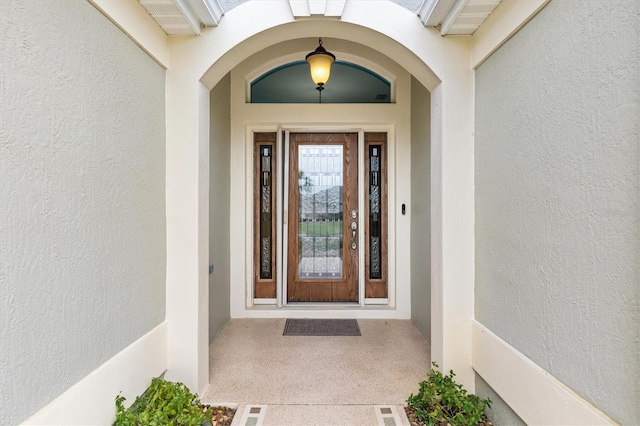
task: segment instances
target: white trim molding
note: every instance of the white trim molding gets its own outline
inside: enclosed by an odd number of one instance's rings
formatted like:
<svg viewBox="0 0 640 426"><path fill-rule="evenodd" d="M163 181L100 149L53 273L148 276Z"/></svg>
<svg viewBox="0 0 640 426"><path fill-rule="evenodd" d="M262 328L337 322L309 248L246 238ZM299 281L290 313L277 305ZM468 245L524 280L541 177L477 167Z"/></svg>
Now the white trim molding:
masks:
<svg viewBox="0 0 640 426"><path fill-rule="evenodd" d="M172 0L173 4L175 5L182 15L195 35L200 35L201 32L200 27L200 21L192 9L190 3L185 2L185 0Z"/></svg>
<svg viewBox="0 0 640 426"><path fill-rule="evenodd" d="M610 425L616 423L598 409L553 376L477 321L473 319L472 328L473 368L511 408L526 424L560 425Z"/></svg>
<svg viewBox="0 0 640 426"><path fill-rule="evenodd" d="M115 396L121 394L127 399L125 403L131 406L136 396L143 393L149 386L153 377L160 376L167 368L167 324L164 322L159 325L110 359L23 422L24 425L68 425L111 424L115 418Z"/></svg>
<svg viewBox="0 0 640 426"><path fill-rule="evenodd" d="M422 22L425 26L432 27L437 26L446 17L453 6L455 0L424 0L418 12L418 14Z"/></svg>
<svg viewBox="0 0 640 426"><path fill-rule="evenodd" d="M456 0L455 4L451 8L451 9L447 15L443 20L441 24L440 32L443 36L447 34L462 11L466 6L469 0Z"/></svg>
<svg viewBox="0 0 640 426"><path fill-rule="evenodd" d="M168 37L153 18L151 17L138 1L89 0L87 0L110 20L157 62L165 69L169 69L169 56Z"/></svg>

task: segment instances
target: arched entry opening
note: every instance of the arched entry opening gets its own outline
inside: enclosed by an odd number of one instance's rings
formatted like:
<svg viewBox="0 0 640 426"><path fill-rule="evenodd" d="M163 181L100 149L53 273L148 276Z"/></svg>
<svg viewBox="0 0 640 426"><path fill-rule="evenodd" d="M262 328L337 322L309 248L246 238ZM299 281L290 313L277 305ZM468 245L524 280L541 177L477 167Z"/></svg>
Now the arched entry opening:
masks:
<svg viewBox="0 0 640 426"><path fill-rule="evenodd" d="M411 318L410 283L410 207L411 75L395 62L366 46L348 41L331 38L325 40L339 57L384 76L391 88L393 103L343 104L257 104L249 102L251 83L272 66L276 68L296 57L304 57L305 51L315 41L311 38L300 38L276 44L251 56L236 66L225 79L231 101L212 99L212 110L226 102L233 114L228 113L230 133L229 153L231 165L229 178L233 211L229 228L234 237L230 242L231 255L230 280L231 317L260 317L267 314L271 317L329 315L337 317ZM358 232L347 229L343 239L338 235L327 238L320 235L330 227L344 226L343 218L335 218L331 205L321 205L318 200L327 194L324 188L328 180L337 176L334 169L326 173L317 171L314 166L306 169L320 190L302 194L301 201L313 198L315 203L300 211L302 235L288 243L289 251L284 246L297 228L285 227L282 218L275 218L298 204L285 197L278 200L278 209L268 209L276 225L268 233L269 247L273 252L273 275L255 278L260 266L256 258L259 247L254 211L259 203L256 199L254 145L255 134L272 134L272 142L269 146L280 155L268 154L274 159L273 188L287 191L287 170L282 160L288 153L283 148L294 145L287 139L289 134L333 134L356 133L351 159L359 171L352 173L355 200L347 213L355 215L350 220ZM305 299L290 297L295 289L288 278L290 267L308 268L312 262L339 269L341 260L339 248L348 256L355 254L357 272L342 279L354 278L352 298L333 295L311 295ZM365 159L370 141L374 134L385 139L378 144L383 157L383 201L380 212L385 222L374 233L378 240L369 239L368 215L357 213L370 210ZM310 302L351 302L338 306L329 304L295 305L295 311L281 308L304 300ZM299 247L300 264L287 261L285 254ZM380 264L379 270L370 270L372 257ZM219 131L211 128L212 141L218 140ZM375 243L384 243L382 250L376 251ZM309 272L301 269L306 283ZM329 247L329 256L319 255ZM309 83L308 89L315 93L315 87ZM429 119L421 118L428 129ZM316 258L310 258L308 252L314 252ZM330 275L341 274L327 270ZM400 208L405 203L404 215ZM276 234L281 241L276 244Z"/></svg>
<svg viewBox="0 0 640 426"><path fill-rule="evenodd" d="M318 34L330 34L335 38L365 45L375 45L377 51L399 64L407 72L407 91L411 92L411 75L430 92L431 183L431 242L432 252L431 325L432 358L447 368L455 368L463 382L473 388L467 318L472 317L472 240L473 236L472 207L471 91L472 77L464 44L453 41L443 41L425 30L413 15L395 5L381 2L381 15L400 22L390 27L385 20L357 9L361 2L353 2L353 15L344 14L341 21L321 19L293 21L289 10L275 11L254 10L266 6L261 2L249 2L231 11L217 29L215 38L203 36L195 41L176 40L175 68L167 76L168 123L167 169L168 239L168 292L167 315L169 326L169 376L175 374L195 389L202 390L207 382L208 319L209 315L207 270L209 238L208 203L209 136L211 99L208 92L245 59L269 47L289 40L291 36L316 38ZM235 270L244 272L248 258L245 243L250 224L245 223L239 234L229 238L230 275ZM396 237L411 246L411 224L396 228ZM242 210L246 200L229 197L229 214ZM319 123L318 117L310 110L295 123ZM343 119L327 110L322 123L344 123ZM248 26L248 16L260 16L261 20ZM236 139L231 128L231 140L246 140L246 130ZM196 223L195 227L181 221L190 217ZM246 157L246 146L241 146L241 160ZM234 185L234 170L230 169L230 183ZM407 280L411 279L410 270L403 270ZM276 117L269 121L278 125L282 120ZM406 128L409 135L411 124L408 118ZM412 164L410 155L404 164ZM406 30L413 27L418 33ZM247 194L244 186L240 193ZM230 106L231 115L236 110Z"/></svg>

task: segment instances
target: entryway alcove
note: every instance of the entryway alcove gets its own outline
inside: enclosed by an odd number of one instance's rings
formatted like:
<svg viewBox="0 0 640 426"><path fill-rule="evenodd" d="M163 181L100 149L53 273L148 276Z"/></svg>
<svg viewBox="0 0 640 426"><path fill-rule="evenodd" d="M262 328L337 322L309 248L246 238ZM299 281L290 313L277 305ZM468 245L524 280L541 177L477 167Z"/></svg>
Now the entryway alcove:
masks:
<svg viewBox="0 0 640 426"><path fill-rule="evenodd" d="M472 71L467 70L468 58L465 48L453 39L446 42L425 31L413 14L388 1L375 4L383 22L371 15L361 2L350 2L341 19L296 19L284 3L248 2L226 14L223 26L217 27L215 40L225 40L221 45L208 36L189 41L188 49L175 49L174 70L167 77L167 142L167 174L173 190L167 197L168 237L167 293L170 348L168 375L183 370L192 386L202 391L206 385L206 360L209 329L207 319L217 318L304 317L411 318L415 309L430 312L433 359L448 368L457 368L462 382L473 387L468 326L454 319L471 316L473 297L468 277L473 271L472 241L473 231L469 202L472 198L472 152L469 141L472 135ZM252 135L258 132L296 132L302 130L314 132L383 132L388 136L389 207L388 300L379 306L360 299L358 306L285 306L256 304L250 290L253 286L253 198ZM344 60L370 69L396 85L390 93L395 102L383 104L250 104L248 86L255 78L283 64L298 61L317 45L318 35ZM431 236L432 254L413 253L431 264L431 305L427 299L412 303L412 210L412 124L428 130L431 160L422 170L433 180L426 187L414 186L413 190L429 201ZM431 111L411 110L412 74L415 78L413 88L423 86ZM218 184L222 199L211 201L208 197ZM420 33L419 38L405 31L395 32L391 28L411 28ZM225 181L207 179L209 172L220 174ZM212 160L209 151L219 149L222 156ZM229 227L209 233L220 221ZM178 219L188 212L192 225ZM212 137L222 141L220 148L211 145ZM462 351L460 357L451 356L454 347ZM207 277L207 264L213 263L213 273ZM215 238L214 244L206 244L207 237ZM218 264L216 249L225 265ZM215 170L219 161L227 166ZM451 325L444 334L443 323ZM215 120L223 122L217 130Z"/></svg>
<svg viewBox="0 0 640 426"><path fill-rule="evenodd" d="M298 99L295 91L305 91L317 96L314 83L299 61L318 42L311 37L281 42L249 57L232 69L211 91L210 172L210 255L214 269L210 277L210 339L214 338L227 318L306 317L414 318L423 335L430 334L430 238L429 199L430 99L428 91L401 66L376 50L347 40L324 38L324 46L345 64L346 74L332 75L324 90L329 93L333 84L346 86L351 82L359 96L368 91L371 103L286 103ZM277 102L264 102L275 89L263 86L257 103L252 90L269 79L282 91ZM328 283L325 291L319 287L319 278ZM412 263L412 250L415 246L417 261ZM261 200L268 189L268 205ZM375 101L384 95L388 102ZM308 185L297 186L301 178ZM351 287L338 290L349 281ZM292 82L289 90L282 81ZM261 263L267 267L261 276Z"/></svg>

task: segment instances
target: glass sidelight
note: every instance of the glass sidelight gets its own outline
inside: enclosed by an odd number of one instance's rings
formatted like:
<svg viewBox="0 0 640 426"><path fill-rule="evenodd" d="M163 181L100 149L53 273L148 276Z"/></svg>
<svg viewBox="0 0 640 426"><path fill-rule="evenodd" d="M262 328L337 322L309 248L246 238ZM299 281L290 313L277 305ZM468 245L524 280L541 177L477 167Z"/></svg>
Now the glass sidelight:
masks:
<svg viewBox="0 0 640 426"><path fill-rule="evenodd" d="M276 133L255 133L254 138L254 256L255 283L254 298L276 298L276 242L276 209L275 205L276 179L276 160L275 149Z"/></svg>
<svg viewBox="0 0 640 426"><path fill-rule="evenodd" d="M273 235L272 230L272 212L273 208L272 203L272 167L273 147L269 145L260 145L260 278L265 279L272 279L272 239Z"/></svg>
<svg viewBox="0 0 640 426"><path fill-rule="evenodd" d="M365 133L365 144L366 150L365 167L366 207L367 211L366 220L366 230L367 228L365 259L365 298L388 298L387 285L387 196L386 145L387 133Z"/></svg>
<svg viewBox="0 0 640 426"><path fill-rule="evenodd" d="M382 275L381 231L382 227L381 202L381 169L380 165L381 153L381 145L369 145L368 149L370 170L369 185L369 240L370 244L369 263L369 278L374 279L380 279Z"/></svg>

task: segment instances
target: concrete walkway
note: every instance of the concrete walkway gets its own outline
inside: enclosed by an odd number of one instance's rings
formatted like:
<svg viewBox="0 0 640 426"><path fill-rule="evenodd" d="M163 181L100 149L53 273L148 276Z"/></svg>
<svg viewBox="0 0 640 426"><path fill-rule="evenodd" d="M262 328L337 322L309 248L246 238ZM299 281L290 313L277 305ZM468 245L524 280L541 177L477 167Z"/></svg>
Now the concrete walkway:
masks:
<svg viewBox="0 0 640 426"><path fill-rule="evenodd" d="M391 320L358 320L362 337L327 337L283 336L285 319L233 319L222 331L210 347L210 385L201 398L204 403L239 403L233 425L393 425L408 424L402 407L410 394L417 392L419 382L425 379L430 365L430 346L411 321Z"/></svg>

